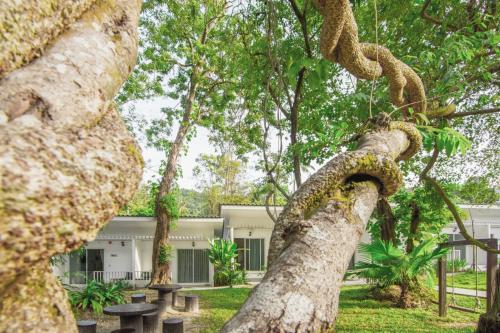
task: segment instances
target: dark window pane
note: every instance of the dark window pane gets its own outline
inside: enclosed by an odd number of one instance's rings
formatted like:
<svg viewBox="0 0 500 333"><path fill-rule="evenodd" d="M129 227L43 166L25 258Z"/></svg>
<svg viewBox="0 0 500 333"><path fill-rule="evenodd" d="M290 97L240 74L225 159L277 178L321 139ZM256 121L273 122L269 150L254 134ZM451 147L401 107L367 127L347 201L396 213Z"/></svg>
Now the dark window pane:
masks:
<svg viewBox="0 0 500 333"><path fill-rule="evenodd" d="M178 283L193 283L193 249L178 249L177 251L178 257L177 255L178 277Z"/></svg>
<svg viewBox="0 0 500 333"><path fill-rule="evenodd" d="M209 282L209 265L208 250L194 250L194 282L197 283L205 282Z"/></svg>

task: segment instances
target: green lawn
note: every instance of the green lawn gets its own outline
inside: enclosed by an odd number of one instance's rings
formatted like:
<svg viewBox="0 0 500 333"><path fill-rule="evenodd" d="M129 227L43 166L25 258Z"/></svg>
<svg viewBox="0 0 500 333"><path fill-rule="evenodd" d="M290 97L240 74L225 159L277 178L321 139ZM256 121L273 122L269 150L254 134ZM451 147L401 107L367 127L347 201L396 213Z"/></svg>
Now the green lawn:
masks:
<svg viewBox="0 0 500 333"><path fill-rule="evenodd" d="M460 273L456 273L453 278L455 287L460 288L475 289L476 285L476 272L462 272ZM486 290L486 272L478 272L478 290ZM452 287L452 276L447 274L447 283L448 287Z"/></svg>
<svg viewBox="0 0 500 333"><path fill-rule="evenodd" d="M368 297L368 287L364 286L343 287L341 294L339 315L336 332L424 332L473 332L479 315L462 312L450 309L446 318L440 318L437 314L437 306L432 306L428 309L416 309L404 310L392 307L389 303L376 301ZM201 296L203 312L201 316L196 319L196 324L203 328L199 332L206 333L218 332L222 326L239 308L248 295L251 289L247 288L203 290L195 292ZM473 306L474 299L463 297L459 297L460 305L465 306Z"/></svg>

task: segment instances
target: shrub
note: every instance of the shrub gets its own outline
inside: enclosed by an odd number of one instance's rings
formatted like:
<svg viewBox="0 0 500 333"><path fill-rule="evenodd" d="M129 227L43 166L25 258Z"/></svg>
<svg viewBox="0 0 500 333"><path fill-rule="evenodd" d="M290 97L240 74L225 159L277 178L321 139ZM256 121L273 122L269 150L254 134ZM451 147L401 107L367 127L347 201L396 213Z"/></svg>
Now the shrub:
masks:
<svg viewBox="0 0 500 333"><path fill-rule="evenodd" d="M233 242L225 240L210 240L209 259L214 266L215 271L214 276L214 284L217 286L223 286L228 285L231 287L237 284L246 284L246 272L240 269L239 265L236 261L238 255L237 250L237 245Z"/></svg>
<svg viewBox="0 0 500 333"><path fill-rule="evenodd" d="M99 314L102 313L104 307L116 304L121 304L125 303L123 291L125 289L126 285L120 281L117 282L107 283L92 280L81 290L76 291L72 290L67 290L70 303L74 310L92 311Z"/></svg>
<svg viewBox="0 0 500 333"><path fill-rule="evenodd" d="M409 306L409 301L408 294L410 290L420 288L420 278L426 277L431 287L433 285L434 261L447 253L447 249L437 247L437 243L435 239L429 239L423 241L408 254L401 249L395 246L390 242L385 242L381 240L376 240L371 244L361 244L360 247L362 252L369 256L371 260L368 262L361 262L355 265L354 269L347 274L350 275L355 275L366 279L371 282L376 284L381 287L388 287L392 285L398 285L401 289L399 305L404 308Z"/></svg>
<svg viewBox="0 0 500 333"><path fill-rule="evenodd" d="M466 270L467 264L466 260L462 259L454 259L456 260L447 261L447 272L461 272Z"/></svg>

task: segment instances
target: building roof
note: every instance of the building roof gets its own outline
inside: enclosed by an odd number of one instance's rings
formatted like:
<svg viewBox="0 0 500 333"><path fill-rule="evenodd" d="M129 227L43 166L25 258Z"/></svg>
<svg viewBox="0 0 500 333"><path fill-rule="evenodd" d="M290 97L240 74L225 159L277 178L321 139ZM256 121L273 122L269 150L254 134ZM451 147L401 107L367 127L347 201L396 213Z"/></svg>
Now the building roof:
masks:
<svg viewBox="0 0 500 333"><path fill-rule="evenodd" d="M220 218L220 216L212 215L204 215L200 216L188 215L182 215L184 216L179 216L179 219L203 219L216 218ZM134 217L151 218L155 218L155 216L151 215L117 215L114 217Z"/></svg>

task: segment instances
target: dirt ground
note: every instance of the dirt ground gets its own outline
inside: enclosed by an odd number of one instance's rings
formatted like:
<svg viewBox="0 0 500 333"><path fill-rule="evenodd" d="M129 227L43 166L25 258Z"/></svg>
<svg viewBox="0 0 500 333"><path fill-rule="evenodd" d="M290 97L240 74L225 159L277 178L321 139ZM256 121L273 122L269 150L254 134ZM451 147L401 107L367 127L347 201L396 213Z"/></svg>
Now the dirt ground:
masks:
<svg viewBox="0 0 500 333"><path fill-rule="evenodd" d="M157 333L161 333L161 324L164 319L173 318L182 318L184 321L184 333L194 333L199 332L198 327L192 322L194 318L200 315L204 310L200 308L200 313L190 313L184 312L184 299L183 295L189 293L196 294L196 292L185 292L179 291L177 297L177 305L174 309L171 305L171 296L168 297L168 306L166 311L161 316L161 320L159 320ZM97 333L109 333L114 330L119 328L119 317L115 316L111 316L103 314L99 315L89 312L77 313L77 320L90 319L97 321ZM146 301L149 302L158 298L156 290L142 289L126 291L126 301L130 303L130 294L142 293L146 295Z"/></svg>

